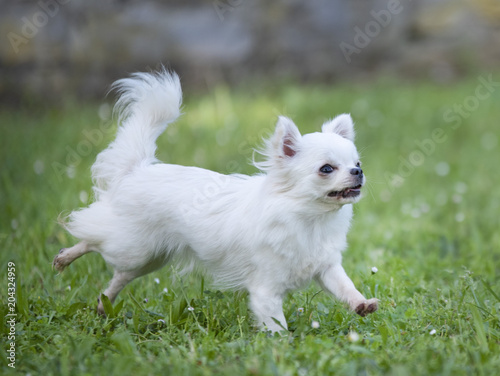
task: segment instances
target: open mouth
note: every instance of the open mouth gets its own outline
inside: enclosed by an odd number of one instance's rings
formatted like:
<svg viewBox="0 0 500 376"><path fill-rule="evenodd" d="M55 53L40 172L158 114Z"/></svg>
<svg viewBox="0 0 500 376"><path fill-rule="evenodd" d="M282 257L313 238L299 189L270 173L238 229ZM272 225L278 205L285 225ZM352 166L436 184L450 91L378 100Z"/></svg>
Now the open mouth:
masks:
<svg viewBox="0 0 500 376"><path fill-rule="evenodd" d="M328 197L343 198L348 198L360 196L362 185L358 185L356 186L343 189L345 190L337 191L333 191L328 193Z"/></svg>

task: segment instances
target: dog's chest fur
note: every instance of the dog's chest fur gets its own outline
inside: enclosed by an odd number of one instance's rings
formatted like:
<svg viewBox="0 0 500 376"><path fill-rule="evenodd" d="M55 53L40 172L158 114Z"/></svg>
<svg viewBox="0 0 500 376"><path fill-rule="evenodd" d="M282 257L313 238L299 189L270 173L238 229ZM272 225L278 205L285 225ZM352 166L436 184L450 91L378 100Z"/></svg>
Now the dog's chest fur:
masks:
<svg viewBox="0 0 500 376"><path fill-rule="evenodd" d="M294 219L290 221L285 219L277 220L262 224L261 242L255 249L251 262L258 269L255 274L260 277L265 275L271 276L276 285L283 285L284 290L290 290L302 287L329 266L341 262L341 253L346 247L346 236L352 211L349 205L337 212L309 221L304 219L300 220Z"/></svg>

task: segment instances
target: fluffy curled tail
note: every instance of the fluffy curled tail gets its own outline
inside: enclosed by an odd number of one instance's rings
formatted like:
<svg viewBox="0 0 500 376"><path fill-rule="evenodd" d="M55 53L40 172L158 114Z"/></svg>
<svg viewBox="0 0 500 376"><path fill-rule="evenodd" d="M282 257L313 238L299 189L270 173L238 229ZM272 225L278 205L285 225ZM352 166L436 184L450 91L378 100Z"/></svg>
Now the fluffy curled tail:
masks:
<svg viewBox="0 0 500 376"><path fill-rule="evenodd" d="M179 118L182 99L182 92L178 76L174 73L163 70L157 73L135 73L129 78L122 79L115 82L112 88L120 94L114 110L118 115L118 122L119 126L116 138L108 147L98 155L96 161L92 167L92 174L96 196L107 190L139 164L155 162L156 139L165 130L167 125Z"/></svg>

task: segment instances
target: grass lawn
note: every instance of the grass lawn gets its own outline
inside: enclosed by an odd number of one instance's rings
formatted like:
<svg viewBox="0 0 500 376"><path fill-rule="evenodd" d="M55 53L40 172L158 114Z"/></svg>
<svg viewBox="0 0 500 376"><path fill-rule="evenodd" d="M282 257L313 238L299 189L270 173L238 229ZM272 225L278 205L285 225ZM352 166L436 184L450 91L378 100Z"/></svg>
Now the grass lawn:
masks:
<svg viewBox="0 0 500 376"><path fill-rule="evenodd" d="M233 91L223 87L206 96L185 96L184 116L159 139L158 157L165 162L198 166L224 172L256 173L248 162L261 137L272 130L278 113L292 117L303 133L316 131L326 118L349 111L356 122L357 140L368 182L363 200L355 206L355 216L343 265L364 296L380 298L380 311L361 319L313 285L287 297L284 308L290 330L288 336L269 336L254 329L245 294L213 290L209 281L197 276L181 277L169 267L132 282L121 294L105 320L95 313L96 299L112 275L98 253L85 256L58 275L50 266L57 251L76 242L57 225L58 215L87 204L92 197L89 169L99 151L113 138L115 127L109 119L109 106L71 102L49 109L0 109L0 241L2 337L1 374L40 375L383 375L494 375L500 368L500 201L499 146L500 87L484 84L490 75L486 73L449 86L381 80L365 86L354 85L237 89ZM17 316L9 316L9 282L16 282ZM9 368L8 351L14 342L16 369ZM12 317L15 321L15 333L10 332Z"/></svg>

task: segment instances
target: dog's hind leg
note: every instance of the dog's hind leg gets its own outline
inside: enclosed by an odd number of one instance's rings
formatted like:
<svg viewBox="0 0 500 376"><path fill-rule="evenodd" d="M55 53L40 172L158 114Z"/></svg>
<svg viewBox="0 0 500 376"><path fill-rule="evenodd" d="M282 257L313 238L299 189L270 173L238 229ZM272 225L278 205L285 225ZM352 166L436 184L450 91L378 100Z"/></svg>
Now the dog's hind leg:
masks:
<svg viewBox="0 0 500 376"><path fill-rule="evenodd" d="M59 253L54 259L52 264L54 269L59 271L63 271L65 267L71 264L75 260L85 254L90 252L94 250L87 242L81 241L72 247L68 248L62 248Z"/></svg>
<svg viewBox="0 0 500 376"><path fill-rule="evenodd" d="M103 294L108 297L112 304L121 290L130 282L134 279L139 276L137 273L131 272L125 272L115 271L114 275L109 285ZM98 306L97 310L100 315L105 315L104 308L103 304L100 298L98 298Z"/></svg>

